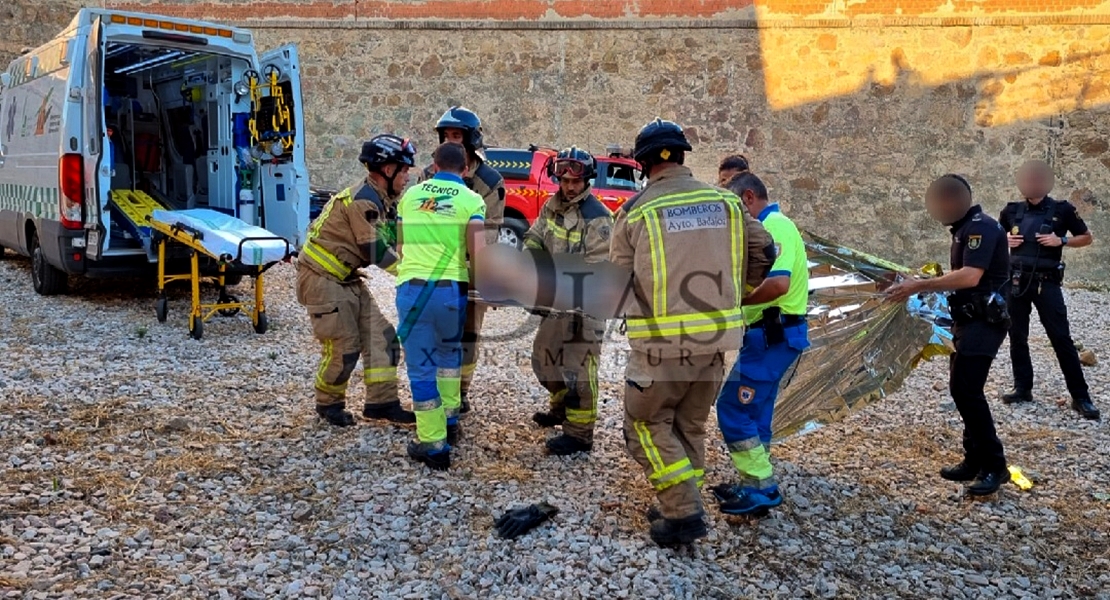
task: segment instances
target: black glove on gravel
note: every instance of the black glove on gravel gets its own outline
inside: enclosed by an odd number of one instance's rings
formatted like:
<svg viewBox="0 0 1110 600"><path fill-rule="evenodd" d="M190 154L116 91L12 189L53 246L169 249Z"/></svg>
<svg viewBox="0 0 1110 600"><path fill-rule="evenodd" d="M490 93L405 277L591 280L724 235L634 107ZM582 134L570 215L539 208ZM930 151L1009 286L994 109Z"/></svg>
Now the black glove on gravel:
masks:
<svg viewBox="0 0 1110 600"><path fill-rule="evenodd" d="M545 502L510 510L494 522L500 536L505 539L514 539L534 528L558 513L559 509Z"/></svg>

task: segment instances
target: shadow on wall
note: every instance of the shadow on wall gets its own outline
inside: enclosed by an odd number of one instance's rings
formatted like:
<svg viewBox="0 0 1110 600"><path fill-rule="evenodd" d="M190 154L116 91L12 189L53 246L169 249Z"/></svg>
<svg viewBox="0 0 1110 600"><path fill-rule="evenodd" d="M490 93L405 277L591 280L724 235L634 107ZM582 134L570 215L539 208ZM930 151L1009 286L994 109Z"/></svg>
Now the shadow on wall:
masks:
<svg viewBox="0 0 1110 600"><path fill-rule="evenodd" d="M985 209L995 215L1017 195L1011 174L1027 158L1046 158L1058 173L1055 196L1073 201L1096 233L1110 231L1110 142L1110 50L1110 26L1061 27L1046 25L1027 27L890 27L879 30L842 29L833 33L799 29L764 29L760 35L768 118L747 128L738 140L798 222L817 233L910 264L946 257L947 232L924 214L921 199L925 188L934 177L949 171L967 175ZM1069 273L1090 279L1107 277L1110 253L1097 247L1069 254ZM709 143L718 154L731 149L727 139L715 139Z"/></svg>

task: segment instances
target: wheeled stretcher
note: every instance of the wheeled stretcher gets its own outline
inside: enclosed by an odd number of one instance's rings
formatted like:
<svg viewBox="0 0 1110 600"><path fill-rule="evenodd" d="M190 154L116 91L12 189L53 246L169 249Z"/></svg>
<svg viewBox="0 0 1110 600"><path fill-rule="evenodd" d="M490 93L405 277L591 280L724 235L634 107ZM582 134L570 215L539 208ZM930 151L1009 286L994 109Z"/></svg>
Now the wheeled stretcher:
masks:
<svg viewBox="0 0 1110 600"><path fill-rule="evenodd" d="M226 316L233 316L241 310L249 310L255 333L264 334L268 326L263 295L263 273L279 262L286 261L292 256L292 249L288 241L265 230L219 212L206 209L192 209L180 211L152 210L148 221L153 232L153 242L157 248L159 297L156 303L156 315L159 322L165 322L168 314L168 300L165 294L165 285L171 282L187 280L191 282L192 298L188 332L195 340L203 337L203 323L217 313ZM218 263L219 295L215 303L202 303L200 292L200 254L210 257ZM166 273L167 245L175 243L188 247L191 267L188 274L170 274ZM226 292L225 279L228 275L250 276L254 279L254 301L242 301Z"/></svg>

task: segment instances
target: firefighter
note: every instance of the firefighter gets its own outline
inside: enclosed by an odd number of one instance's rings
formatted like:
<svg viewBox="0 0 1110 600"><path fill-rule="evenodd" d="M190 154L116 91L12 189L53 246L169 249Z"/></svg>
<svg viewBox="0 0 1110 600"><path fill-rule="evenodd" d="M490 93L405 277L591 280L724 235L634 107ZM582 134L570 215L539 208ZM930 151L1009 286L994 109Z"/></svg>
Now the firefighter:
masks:
<svg viewBox="0 0 1110 600"><path fill-rule="evenodd" d="M547 441L547 451L554 455L568 455L592 450L593 430L597 415L598 365L605 324L596 319L576 314L544 314L533 343L532 364L534 373L550 394L548 411L535 413L532 420L544 427L562 426L562 434ZM596 159L589 153L572 146L559 153L549 167L549 175L559 180L559 190L544 205L539 215L525 236L525 247L548 252L582 255L588 263L607 260L613 219L611 213L591 192L591 182L597 175Z"/></svg>
<svg viewBox="0 0 1110 600"><path fill-rule="evenodd" d="M401 407L397 390L397 368L400 350L395 329L384 316L361 279L358 269L373 265L384 269L392 267L397 260L389 233L390 221L396 218L396 199L407 183L409 170L415 163L415 148L409 141L394 135L382 134L364 143L359 159L367 170L366 180L335 195L311 224L297 264L297 299L308 311L314 335L322 346L322 359L315 376L316 412L331 424L341 426L354 425L353 416L346 410L345 396L348 383L361 355L367 392L363 416L369 419L382 419L401 424L415 424L415 415Z"/></svg>
<svg viewBox="0 0 1110 600"><path fill-rule="evenodd" d="M505 193L503 178L497 171L485 164L484 157L481 151L484 147L481 120L473 111L461 106L454 106L447 110L440 118L435 127L440 143L449 142L463 145L468 155L468 174L463 179L468 188L482 196L486 206L485 223L486 241L491 244L497 242L504 215ZM471 301L467 306L466 320L463 338L463 356L460 415L470 411L468 395L470 385L478 360L478 347L480 334L487 306ZM434 164L423 170L420 181L430 179L434 174Z"/></svg>
<svg viewBox="0 0 1110 600"><path fill-rule="evenodd" d="M689 543L707 534L699 488L704 478L704 444L706 421L725 375L725 353L739 349L743 330L741 303L745 289L754 288L765 278L775 254L774 244L762 225L747 213L733 193L701 182L683 164L690 145L680 125L657 118L643 127L635 140L634 156L649 180L644 190L624 204L618 212L612 236L610 261L632 270L631 288L623 308L631 350L626 367L624 432L628 449L644 469L661 505L648 513L651 540L662 546Z"/></svg>
<svg viewBox="0 0 1110 600"><path fill-rule="evenodd" d="M417 439L408 445L408 456L435 470L448 470L451 462L450 450L458 438L458 413L460 406L462 335L470 278L466 257L480 253L485 241L482 223L485 207L482 197L467 188L463 180L467 167L466 151L460 144L444 143L436 149L434 157L437 172L433 177L409 189L399 203L399 251L402 256L398 270L396 303L400 320L400 337L406 351L406 361L417 419Z"/></svg>
<svg viewBox="0 0 1110 600"><path fill-rule="evenodd" d="M771 426L776 398L783 378L809 344L806 317L808 306L808 261L804 242L795 224L780 211L778 204L769 201L767 188L760 178L749 172L743 172L727 183L727 188L740 197L747 211L760 220L773 237L778 249L778 255L767 278L745 298L743 310L747 328L740 354L717 398L718 423L733 463L741 478L740 485L720 484L713 489L723 513L736 515L756 514L781 504L782 497L774 477L770 457Z"/></svg>

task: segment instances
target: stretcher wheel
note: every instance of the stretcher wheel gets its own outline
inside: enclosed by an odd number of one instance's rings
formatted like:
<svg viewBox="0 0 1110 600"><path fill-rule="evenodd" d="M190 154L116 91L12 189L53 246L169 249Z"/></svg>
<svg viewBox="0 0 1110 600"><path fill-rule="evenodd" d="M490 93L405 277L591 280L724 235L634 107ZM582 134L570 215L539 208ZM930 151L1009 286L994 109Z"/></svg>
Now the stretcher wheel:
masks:
<svg viewBox="0 0 1110 600"><path fill-rule="evenodd" d="M266 333L268 326L268 322L267 317L265 312L260 312L258 315L258 321L253 325L254 331L258 334L262 334Z"/></svg>
<svg viewBox="0 0 1110 600"><path fill-rule="evenodd" d="M196 340L202 339L203 335L203 320L197 316L190 316L190 326L189 333L192 338Z"/></svg>
<svg viewBox="0 0 1110 600"><path fill-rule="evenodd" d="M166 322L168 314L168 302L167 298L161 297L156 302L156 315L158 322L162 323Z"/></svg>
<svg viewBox="0 0 1110 600"><path fill-rule="evenodd" d="M218 300L218 303L222 304L231 303L238 303L240 300L233 295L227 294L225 290L221 289ZM221 316L228 317L232 317L240 312L240 308L238 307L231 308L219 309L218 312Z"/></svg>

